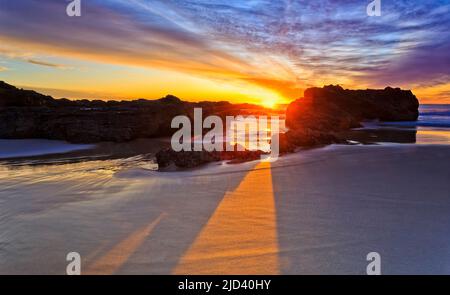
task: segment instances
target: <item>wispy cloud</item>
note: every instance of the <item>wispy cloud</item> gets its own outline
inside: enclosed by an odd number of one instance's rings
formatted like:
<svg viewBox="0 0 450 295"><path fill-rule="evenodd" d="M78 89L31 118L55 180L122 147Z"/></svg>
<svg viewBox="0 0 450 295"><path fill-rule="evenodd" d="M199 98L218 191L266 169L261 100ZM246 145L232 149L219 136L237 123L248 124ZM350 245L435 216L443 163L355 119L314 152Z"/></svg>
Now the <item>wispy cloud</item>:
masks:
<svg viewBox="0 0 450 295"><path fill-rule="evenodd" d="M38 60L34 59L27 59L26 61L29 63L37 65L49 67L61 69L70 69L71 67L59 64L52 63Z"/></svg>
<svg viewBox="0 0 450 295"><path fill-rule="evenodd" d="M293 98L305 87L325 83L342 83L349 86L370 85L378 86L393 85L418 85L434 80L448 82L450 78L450 5L447 1L431 0L426 2L409 0L383 1L382 17L371 18L366 15L366 1L356 0L322 0L318 1L294 0L211 1L207 0L156 0L148 1L92 0L83 2L83 16L78 18L70 18L65 15L66 2L54 0L22 0L3 3L0 12L0 40L19 48L24 44L33 51L111 63L117 63L175 70L213 79L237 79L274 90ZM39 62L40 66L52 66L52 63Z"/></svg>
<svg viewBox="0 0 450 295"><path fill-rule="evenodd" d="M0 57L5 57L9 59L19 60L25 62L36 65L54 68L61 69L73 69L73 67L66 65L55 63L50 62L35 58L33 53L29 52L22 51L21 49L13 50L12 49L0 48Z"/></svg>

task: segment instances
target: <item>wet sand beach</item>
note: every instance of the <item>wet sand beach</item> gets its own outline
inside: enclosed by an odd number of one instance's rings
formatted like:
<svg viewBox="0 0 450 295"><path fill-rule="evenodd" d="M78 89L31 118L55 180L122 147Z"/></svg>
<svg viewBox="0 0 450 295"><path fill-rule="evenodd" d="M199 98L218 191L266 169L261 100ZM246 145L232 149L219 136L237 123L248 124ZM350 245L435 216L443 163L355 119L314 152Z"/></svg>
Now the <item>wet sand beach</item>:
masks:
<svg viewBox="0 0 450 295"><path fill-rule="evenodd" d="M64 274L67 264L65 259L68 252L78 252L82 256L82 274L224 274L228 273L259 274L364 274L367 266L366 255L374 251L381 254L383 274L449 274L450 224L450 148L446 145L408 145L387 144L370 146L333 146L288 155L273 163L251 162L237 165L215 164L189 171L163 173L141 168L122 159L115 159L53 165L15 166L1 165L0 175L0 274Z"/></svg>

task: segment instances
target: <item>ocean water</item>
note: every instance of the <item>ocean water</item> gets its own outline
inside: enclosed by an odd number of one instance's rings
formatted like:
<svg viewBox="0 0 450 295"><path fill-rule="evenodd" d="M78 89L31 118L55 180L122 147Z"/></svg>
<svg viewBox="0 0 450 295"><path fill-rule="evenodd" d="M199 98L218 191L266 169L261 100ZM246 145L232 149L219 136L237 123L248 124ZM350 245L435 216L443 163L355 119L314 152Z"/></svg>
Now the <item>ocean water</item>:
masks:
<svg viewBox="0 0 450 295"><path fill-rule="evenodd" d="M450 144L450 105L423 105L420 109L420 114L419 119L416 123L418 130L416 143L445 144Z"/></svg>
<svg viewBox="0 0 450 295"><path fill-rule="evenodd" d="M424 105L420 107L420 116L416 126L426 126L435 127L450 128L450 105Z"/></svg>
<svg viewBox="0 0 450 295"><path fill-rule="evenodd" d="M391 123L399 126L412 127L421 127L444 128L450 128L450 105L446 104L447 105L421 105L419 109L420 115L418 121Z"/></svg>
<svg viewBox="0 0 450 295"><path fill-rule="evenodd" d="M432 144L446 145L450 144L450 105L421 105L419 109L420 114L417 121L395 122L369 122L365 123L363 128L353 131L355 136L355 141L361 142L380 143L392 143L415 144Z"/></svg>
<svg viewBox="0 0 450 295"><path fill-rule="evenodd" d="M53 140L37 139L22 139L12 140L0 139L0 159L17 158L24 157L37 156L51 154L61 154L71 152L84 150L93 148L95 145L81 144L72 144L62 141Z"/></svg>

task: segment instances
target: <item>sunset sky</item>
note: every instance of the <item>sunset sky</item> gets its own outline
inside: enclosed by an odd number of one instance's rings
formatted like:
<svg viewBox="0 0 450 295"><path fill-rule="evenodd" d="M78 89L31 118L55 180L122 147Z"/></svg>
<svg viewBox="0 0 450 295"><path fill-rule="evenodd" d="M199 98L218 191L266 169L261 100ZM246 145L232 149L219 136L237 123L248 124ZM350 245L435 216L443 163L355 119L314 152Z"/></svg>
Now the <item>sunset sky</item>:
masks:
<svg viewBox="0 0 450 295"><path fill-rule="evenodd" d="M158 98L170 93L187 100L225 100L269 104L275 102L285 102L302 96L304 88L338 83L347 88L383 88L389 86L412 89L423 103L450 103L450 0L423 1L401 0L382 0L382 17L369 17L366 13L367 0L177 0L81 0L82 17L67 17L66 10L67 0L0 0L0 79L17 86L34 89L56 97L113 99Z"/></svg>

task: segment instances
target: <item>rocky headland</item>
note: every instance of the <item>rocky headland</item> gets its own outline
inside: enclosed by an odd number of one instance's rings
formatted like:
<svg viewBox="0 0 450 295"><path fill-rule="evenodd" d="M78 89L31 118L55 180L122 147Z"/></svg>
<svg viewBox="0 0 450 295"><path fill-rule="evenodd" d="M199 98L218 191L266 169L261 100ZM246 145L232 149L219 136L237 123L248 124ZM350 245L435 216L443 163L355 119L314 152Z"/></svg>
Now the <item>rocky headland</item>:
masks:
<svg viewBox="0 0 450 295"><path fill-rule="evenodd" d="M7 139L41 138L63 140L74 143L119 142L125 142L141 138L148 138L169 136L177 130L171 129L171 121L175 116L185 115L193 119L193 108L202 108L204 116L213 115L224 116L268 115L274 111L256 105L246 104L232 104L228 102L186 102L172 95L156 100L112 101L55 99L30 90L24 90L0 81L0 138ZM288 131L280 136L280 153L289 153L301 148L316 147L336 143L346 143L348 131L361 126L361 122L369 120L390 121L417 121L419 102L411 91L388 87L380 90L348 90L338 86L329 85L322 88L310 88L305 91L304 97L296 100L289 104L284 115ZM220 152L177 152L165 147L155 156L161 169L172 165L185 168L198 166L209 162L227 160L234 162L254 160L261 156L262 151Z"/></svg>
<svg viewBox="0 0 450 295"><path fill-rule="evenodd" d="M361 126L361 122L370 120L389 121L416 121L419 115L419 102L411 91L388 87L382 90L346 90L339 86L330 85L322 88L310 88L306 90L303 97L290 103L286 110L285 118L288 131L280 135L280 154L295 152L299 148L310 148L337 143L345 144L349 142L350 130ZM249 151L228 153L224 152L175 152L170 149L164 149L157 154L157 160L160 167L166 167L172 164L176 166L185 168L194 167L205 163L236 158L241 161L258 159L262 151Z"/></svg>
<svg viewBox="0 0 450 295"><path fill-rule="evenodd" d="M176 130L171 128L171 121L175 116L184 115L193 118L193 108L202 108L204 116L217 115L221 117L270 112L268 110L256 105L246 104L232 104L228 102L186 102L172 95L156 100L141 99L130 101L79 100L57 99L29 90L19 89L0 80L0 139L16 139L39 138L61 140L74 143L125 142L141 138L149 138L169 136Z"/></svg>
<svg viewBox="0 0 450 295"><path fill-rule="evenodd" d="M414 121L418 119L419 113L419 101L411 91L388 87L381 90L350 90L337 86L330 85L322 88L309 88L304 93L304 97L291 102L286 110L286 125L290 130L282 136L281 145L281 150L287 152L291 151L297 147L311 147L328 144L348 142L347 131L353 128L362 127L361 122L374 120L383 121Z"/></svg>

